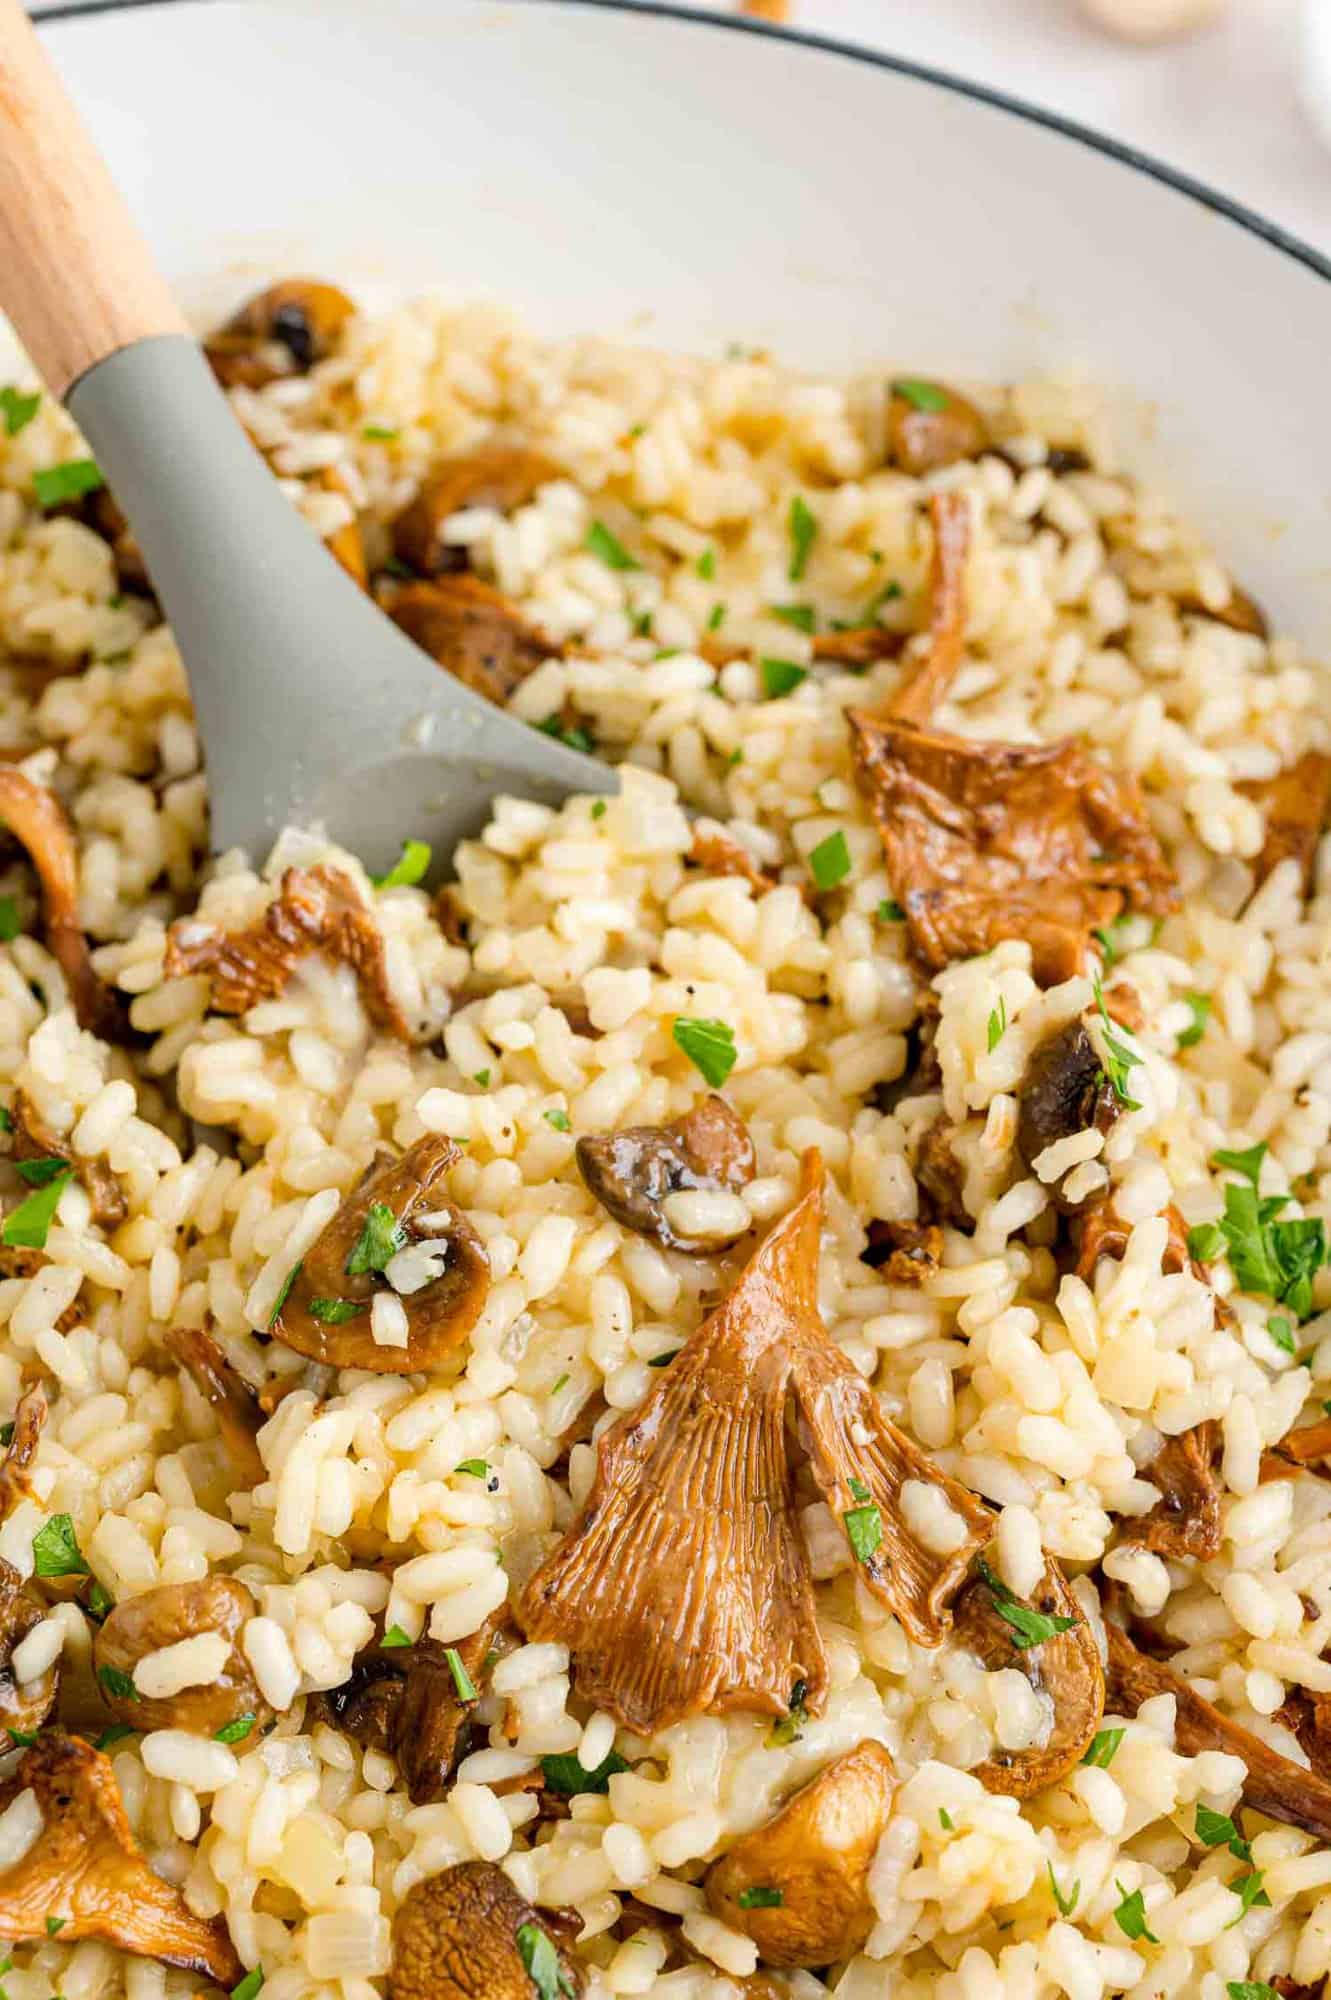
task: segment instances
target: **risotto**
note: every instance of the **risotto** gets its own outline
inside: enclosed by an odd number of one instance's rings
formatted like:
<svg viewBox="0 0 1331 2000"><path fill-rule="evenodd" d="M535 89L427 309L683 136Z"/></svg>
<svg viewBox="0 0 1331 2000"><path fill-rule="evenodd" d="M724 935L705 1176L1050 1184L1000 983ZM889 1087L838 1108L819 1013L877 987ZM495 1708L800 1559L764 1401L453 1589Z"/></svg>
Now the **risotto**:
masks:
<svg viewBox="0 0 1331 2000"><path fill-rule="evenodd" d="M1331 683L1117 457L1092 396L1076 385L948 386L914 374L814 381L746 349L709 361L527 334L499 312L424 302L370 318L331 286L294 281L254 300L209 346L239 419L334 555L446 669L529 721L620 765L619 793L550 808L506 797L435 896L419 828L380 881L312 830L289 830L270 857L208 856L207 799L184 673L130 533L66 417L13 371L0 399L0 1123L0 1437L0 1930L4 2000L183 2000L204 1985L271 2000L555 1999L964 2000L1316 2000L1331 1967L1331 842Z"/></svg>

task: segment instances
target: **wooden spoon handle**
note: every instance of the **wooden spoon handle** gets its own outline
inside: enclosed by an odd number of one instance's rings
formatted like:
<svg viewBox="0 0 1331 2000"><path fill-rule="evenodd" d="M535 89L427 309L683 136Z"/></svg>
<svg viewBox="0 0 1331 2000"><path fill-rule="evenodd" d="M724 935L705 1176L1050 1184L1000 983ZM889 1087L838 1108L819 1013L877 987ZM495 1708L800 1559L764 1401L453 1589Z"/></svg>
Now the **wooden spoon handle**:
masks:
<svg viewBox="0 0 1331 2000"><path fill-rule="evenodd" d="M18 0L0 0L0 302L48 387L61 399L85 372L107 356L146 337L189 331L101 157Z"/></svg>

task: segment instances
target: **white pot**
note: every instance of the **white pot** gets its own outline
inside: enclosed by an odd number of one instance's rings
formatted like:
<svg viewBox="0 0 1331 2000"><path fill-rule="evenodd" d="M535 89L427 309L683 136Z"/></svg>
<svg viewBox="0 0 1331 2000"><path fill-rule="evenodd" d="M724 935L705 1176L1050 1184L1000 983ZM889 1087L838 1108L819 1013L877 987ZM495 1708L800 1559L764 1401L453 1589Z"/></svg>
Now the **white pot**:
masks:
<svg viewBox="0 0 1331 2000"><path fill-rule="evenodd" d="M866 364L997 378L1069 370L1102 382L1121 404L1127 456L1158 468L1278 621L1323 644L1331 627L1331 408L1322 387L1331 340L1331 267L1260 222L1142 159L1043 115L892 60L729 20L553 0L357 0L357 4L164 0L52 18L43 31L187 305L210 315L277 271L326 274L370 299L423 286L511 301L539 330L590 330L718 353L731 339L767 345L795 362L837 371Z"/></svg>

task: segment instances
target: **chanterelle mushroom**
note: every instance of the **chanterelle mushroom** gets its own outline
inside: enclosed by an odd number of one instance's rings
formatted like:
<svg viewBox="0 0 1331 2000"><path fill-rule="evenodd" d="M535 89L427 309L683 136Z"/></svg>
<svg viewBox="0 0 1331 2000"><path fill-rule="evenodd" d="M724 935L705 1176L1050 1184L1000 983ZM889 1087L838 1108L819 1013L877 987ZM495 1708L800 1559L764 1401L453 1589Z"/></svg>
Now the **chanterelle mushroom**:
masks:
<svg viewBox="0 0 1331 2000"><path fill-rule="evenodd" d="M12 1664L15 1648L46 1617L46 1611L25 1588L22 1576L6 1561L0 1558L0 1731L13 1731L18 1738L35 1734L44 1724L55 1706L59 1682L59 1660L30 1681L18 1682Z"/></svg>
<svg viewBox="0 0 1331 2000"><path fill-rule="evenodd" d="M92 1642L94 1669L103 1698L115 1719L142 1731L175 1728L209 1736L247 1716L260 1726L271 1714L239 1643L242 1627L259 1609L250 1591L234 1577L216 1574L196 1581L158 1586L115 1604ZM213 1634L227 1641L230 1648L220 1667L207 1680L158 1697L136 1688L134 1670L148 1655L188 1640Z"/></svg>
<svg viewBox="0 0 1331 2000"><path fill-rule="evenodd" d="M266 1478L266 1470L256 1440L266 1418L254 1391L238 1374L214 1338L202 1328L173 1327L164 1335L167 1347L188 1372L200 1394L214 1411L220 1436L240 1477L251 1487Z"/></svg>
<svg viewBox="0 0 1331 2000"><path fill-rule="evenodd" d="M17 1403L11 1438L0 1466L0 1521L6 1519L22 1499L30 1497L33 1489L29 1475L48 1413L48 1401L44 1387L38 1382L27 1387Z"/></svg>
<svg viewBox="0 0 1331 2000"><path fill-rule="evenodd" d="M822 1158L810 1151L803 1160L801 1197L754 1253L728 1297L701 1325L642 1404L603 1433L593 1488L569 1534L525 1587L518 1614L529 1637L569 1644L579 1693L639 1733L649 1734L691 1714L746 1709L784 1716L797 1683L815 1713L826 1695L827 1672L806 1553L796 1521L785 1416L793 1395L814 1477L844 1526L864 1580L920 1643L939 1643L946 1628L946 1602L991 1530L987 1510L945 1476L882 1415L874 1392L827 1337L818 1314L816 1284L822 1213ZM901 1515L901 1493L908 1480L927 1488L952 1551L942 1556L911 1539Z"/></svg>
<svg viewBox="0 0 1331 2000"><path fill-rule="evenodd" d="M74 1166L90 1198L93 1221L107 1227L116 1227L125 1220L128 1211L126 1201L118 1179L104 1160L76 1156L68 1141L60 1137L41 1117L25 1091L17 1090L11 1108L13 1138L12 1158L18 1161L53 1159L64 1161Z"/></svg>
<svg viewBox="0 0 1331 2000"><path fill-rule="evenodd" d="M1030 1057L1020 1089L1017 1142L1020 1153L1031 1168L1046 1149L1092 1126L1106 1134L1119 1117L1119 1102L1083 1020L1079 1018L1066 1024L1037 1045ZM1051 1190L1056 1204L1068 1212L1075 1212L1085 1204L1068 1200L1063 1190L1064 1174Z"/></svg>
<svg viewBox="0 0 1331 2000"><path fill-rule="evenodd" d="M585 1987L578 1963L560 1950L536 1910L522 1898L502 1869L488 1861L472 1861L456 1865L413 1885L392 1919L392 1962L388 1977L388 2000L532 2000L539 1994L578 2000Z"/></svg>
<svg viewBox="0 0 1331 2000"><path fill-rule="evenodd" d="M975 1655L989 1672L1013 1667L1024 1675L1034 1690L1050 1697L1054 1712L1051 1734L1041 1747L1015 1751L999 1749L972 1772L989 1791L1024 1798L1051 1787L1076 1766L1095 1734L1104 1710L1104 1677L1097 1643L1057 1564L1051 1560L1031 1600L1017 1600L985 1566L958 1597L954 1609L955 1644Z"/></svg>
<svg viewBox="0 0 1331 2000"><path fill-rule="evenodd" d="M314 279L298 278L278 282L250 298L203 345L214 374L223 385L258 388L286 374L303 373L331 353L355 310L354 302L336 286Z"/></svg>
<svg viewBox="0 0 1331 2000"><path fill-rule="evenodd" d="M1281 861L1291 858L1297 862L1303 895L1311 893L1314 863L1319 839L1331 813L1331 755L1311 748L1274 778L1246 788L1264 808L1266 825L1264 843L1256 864L1256 880L1261 884Z"/></svg>
<svg viewBox="0 0 1331 2000"><path fill-rule="evenodd" d="M869 1870L889 1816L895 1780L892 1759L881 1743L868 1739L832 1763L791 1798L772 1820L741 1837L708 1871L704 1889L715 1916L754 1940L765 1963L776 1968L817 1967L851 1957L864 1944L876 1918L868 1889Z"/></svg>
<svg viewBox="0 0 1331 2000"><path fill-rule="evenodd" d="M507 702L521 682L561 649L529 626L511 602L493 587L466 573L408 585L394 595L388 607L392 617L405 633L440 665L469 687L499 705Z"/></svg>
<svg viewBox="0 0 1331 2000"><path fill-rule="evenodd" d="M892 695L881 713L905 720L924 720L949 685L961 664L966 613L964 583L970 540L970 511L965 496L956 492L932 495L928 504L933 534L929 587L928 644L922 659ZM908 635L878 622L814 637L814 658L852 667L863 667L900 653Z"/></svg>
<svg viewBox="0 0 1331 2000"><path fill-rule="evenodd" d="M399 1157L384 1157L371 1165L305 1256L271 1324L276 1336L307 1358L336 1367L408 1374L433 1367L472 1330L489 1289L490 1268L484 1247L465 1215L446 1196L443 1176L462 1155L450 1139L427 1134ZM375 1292L384 1290L386 1266L398 1277L398 1259L412 1258L410 1291L405 1274L399 1281L408 1329L404 1345L381 1343L374 1338L372 1308Z"/></svg>
<svg viewBox="0 0 1331 2000"><path fill-rule="evenodd" d="M916 478L965 458L977 458L988 443L987 425L977 408L965 397L939 382L908 378L892 382L888 410L888 444L891 461Z"/></svg>
<svg viewBox="0 0 1331 2000"><path fill-rule="evenodd" d="M136 1955L154 1958L231 1988L244 1972L222 1919L202 1920L190 1910L179 1890L158 1876L146 1861L131 1832L109 1759L80 1739L50 1728L25 1752L14 1775L0 1787L0 1813L30 1788L42 1816L42 1832L18 1861L0 1873L0 1938L12 1942L46 1938L48 1919L58 1920L62 1942L95 1937Z"/></svg>
<svg viewBox="0 0 1331 2000"><path fill-rule="evenodd" d="M116 998L92 970L87 940L78 922L78 854L73 830L58 797L47 787L36 783L12 765L0 764L0 819L27 851L41 883L46 942L63 971L80 1026L106 1038L117 1038L124 1026Z"/></svg>
<svg viewBox="0 0 1331 2000"><path fill-rule="evenodd" d="M528 447L492 441L443 460L425 480L418 494L393 524L393 546L397 557L426 578L467 568L466 549L446 542L443 531L449 518L465 508L487 508L506 514L530 501L541 486L560 477L559 469L539 453Z"/></svg>
<svg viewBox="0 0 1331 2000"><path fill-rule="evenodd" d="M722 1097L711 1093L682 1118L662 1127L634 1127L579 1139L576 1149L577 1165L590 1191L618 1222L671 1248L693 1254L709 1254L730 1247L748 1227L747 1221L722 1237L693 1236L674 1227L668 1208L670 1196L687 1191L736 1192L754 1178L756 1163L752 1142L744 1123Z"/></svg>
<svg viewBox="0 0 1331 2000"><path fill-rule="evenodd" d="M383 938L367 905L343 871L323 865L308 869L292 867L285 871L279 892L257 923L240 932L226 933L194 917L178 920L168 933L163 972L168 979L203 972L212 980L211 1005L219 1013L238 1014L282 994L298 961L316 950L350 967L356 975L366 1010L377 1026L406 1040L411 1033L388 984Z"/></svg>

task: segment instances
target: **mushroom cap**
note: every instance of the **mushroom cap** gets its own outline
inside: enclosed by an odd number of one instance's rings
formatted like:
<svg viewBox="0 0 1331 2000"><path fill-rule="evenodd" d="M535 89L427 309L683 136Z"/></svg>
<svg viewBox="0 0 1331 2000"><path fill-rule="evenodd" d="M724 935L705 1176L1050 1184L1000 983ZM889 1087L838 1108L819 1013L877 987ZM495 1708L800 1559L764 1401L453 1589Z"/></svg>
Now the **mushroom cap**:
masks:
<svg viewBox="0 0 1331 2000"><path fill-rule="evenodd" d="M1046 1616L1075 1619L1074 1625L1033 1646L1017 1646L1012 1625L998 1613L996 1590L983 1573L976 1575L959 1595L954 1606L954 1635L957 1645L973 1653L988 1671L1011 1668L1023 1673L1033 1689L1051 1697L1055 1719L1048 1741L1041 1747L1020 1751L998 1750L972 1773L990 1792L1024 1798L1049 1788L1076 1766L1098 1729L1105 1707L1104 1675L1096 1639L1056 1563L1050 1560L1029 1607Z"/></svg>
<svg viewBox="0 0 1331 2000"><path fill-rule="evenodd" d="M583 1977L577 1962L559 1952L539 1914L523 1899L502 1869L488 1861L460 1863L413 1885L395 1915L392 1928L392 1962L388 1977L388 2000L532 2000L537 1990L522 1952L542 1949L535 1932L553 1952L559 1987L568 2000L576 2000L583 1990Z"/></svg>
<svg viewBox="0 0 1331 2000"><path fill-rule="evenodd" d="M247 1587L232 1576L213 1575L197 1581L159 1586L116 1603L97 1632L93 1644L93 1662L103 1700L116 1720L143 1731L174 1728L209 1735L246 1715L263 1724L273 1712L261 1693L239 1641L242 1628L259 1608ZM167 1697L115 1694L106 1681L132 1675L137 1664L150 1653L191 1638L216 1633L230 1641L231 1650L219 1676L210 1683L191 1686Z"/></svg>
<svg viewBox="0 0 1331 2000"><path fill-rule="evenodd" d="M1106 1076L1100 1056L1082 1020L1077 1017L1041 1041L1031 1053L1019 1093L1017 1144L1028 1166L1050 1146L1092 1126L1102 1133L1108 1132L1119 1116L1118 1100ZM1076 1212L1084 1203L1069 1203L1062 1193L1061 1181L1052 1189L1055 1202L1066 1212Z"/></svg>
<svg viewBox="0 0 1331 2000"><path fill-rule="evenodd" d="M339 287L317 279L299 277L277 282L247 299L230 319L205 341L205 353L218 379L224 386L261 387L287 373L304 372L332 351L348 321L355 313L354 302ZM289 360L265 351L285 347Z"/></svg>
<svg viewBox="0 0 1331 2000"><path fill-rule="evenodd" d="M713 1914L754 1941L765 1963L778 1968L818 1967L853 1956L868 1938L876 1916L868 1891L869 1872L889 1815L896 1778L891 1757L880 1742L867 1740L833 1762L791 1798L772 1820L740 1838L708 1871L704 1888ZM745 1906L744 1895L766 1890L780 1902Z"/></svg>
<svg viewBox="0 0 1331 2000"><path fill-rule="evenodd" d="M397 519L393 528L393 546L397 557L427 578L467 567L466 551L445 541L443 531L448 518L465 508L482 507L506 514L529 501L541 486L560 477L560 469L538 452L521 445L491 441L466 452L443 459L423 483L417 495Z"/></svg>
<svg viewBox="0 0 1331 2000"><path fill-rule="evenodd" d="M19 1572L0 1558L0 1729L13 1731L20 1736L34 1734L42 1727L55 1706L59 1685L59 1664L58 1659L33 1681L16 1682L11 1663L15 1647L46 1617L46 1609L29 1593Z"/></svg>
<svg viewBox="0 0 1331 2000"><path fill-rule="evenodd" d="M562 650L529 625L513 603L494 587L469 574L436 576L432 581L409 584L393 596L388 606L392 618L413 642L462 683L495 703L505 703L528 676Z"/></svg>
<svg viewBox="0 0 1331 2000"><path fill-rule="evenodd" d="M896 383L892 385L888 408L887 435L890 461L915 478L965 459L977 457L989 443L987 423L970 399L940 383L912 378L911 387L927 390L929 407L922 407Z"/></svg>
<svg viewBox="0 0 1331 2000"><path fill-rule="evenodd" d="M87 940L78 922L79 874L77 846L70 821L57 795L9 764L0 764L0 819L27 851L41 883L44 927L50 949L65 976L80 1026L109 1039L118 1037L124 1026L116 998L92 970Z"/></svg>
<svg viewBox="0 0 1331 2000"><path fill-rule="evenodd" d="M212 1336L203 1328L178 1326L168 1329L164 1343L189 1374L199 1393L214 1411L220 1436L240 1478L250 1487L266 1479L266 1470L256 1440L266 1418L253 1389L242 1379Z"/></svg>
<svg viewBox="0 0 1331 2000"><path fill-rule="evenodd" d="M635 1127L579 1138L576 1148L577 1165L590 1192L614 1218L628 1228L659 1241L664 1247L696 1255L715 1254L738 1239L693 1238L680 1235L672 1226L663 1206L669 1195L686 1190L737 1191L754 1178L756 1161L753 1145L744 1123L722 1097L710 1093L684 1117L668 1125Z"/></svg>
<svg viewBox="0 0 1331 2000"><path fill-rule="evenodd" d="M308 1252L271 1326L278 1338L308 1358L335 1367L404 1374L433 1369L469 1334L481 1311L489 1288L490 1267L482 1242L462 1212L446 1198L441 1181L462 1154L450 1139L426 1135L399 1157L385 1157L371 1165ZM408 1241L432 1245L448 1256L442 1274L403 1298L409 1328L406 1346L382 1346L372 1338L370 1308L376 1285L374 1273L347 1271L372 1207L387 1206ZM354 1309L351 1316L333 1320L318 1316L312 1308L331 1302ZM421 1217L448 1217L446 1229L423 1227Z"/></svg>

